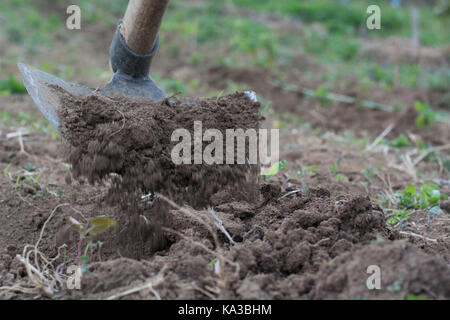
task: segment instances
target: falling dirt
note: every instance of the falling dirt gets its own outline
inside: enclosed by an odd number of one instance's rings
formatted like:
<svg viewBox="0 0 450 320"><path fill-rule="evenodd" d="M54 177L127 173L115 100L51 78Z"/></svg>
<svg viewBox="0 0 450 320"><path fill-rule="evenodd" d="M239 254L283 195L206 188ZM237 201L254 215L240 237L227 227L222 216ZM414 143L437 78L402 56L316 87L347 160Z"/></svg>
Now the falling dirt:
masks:
<svg viewBox="0 0 450 320"><path fill-rule="evenodd" d="M62 107L59 111L61 126L61 133L66 142L68 162L72 164L73 177L80 179L86 177L91 184L107 182L110 186L108 195L104 202L113 205L119 204L125 213L117 218L120 223L128 226L116 239L120 242L129 244L123 253L128 256L139 258L141 250L152 251L165 246L166 242L159 231L161 227L167 223L167 204L158 200L149 207L145 201L160 193L179 203L191 205L195 208L202 208L209 205L211 197L220 190L233 190L246 198L254 195L257 170L256 164L250 165L246 162L239 165L236 138L234 144L234 164L206 164L202 159L197 163L197 147L204 156L208 144L204 142L203 133L209 129L218 130L225 140L228 129L237 130L258 129L261 118L259 111L260 104L251 100L245 93L241 93L208 99L200 99L193 102L183 102L173 97L153 102L141 100L131 100L121 97L112 99L95 93L85 97L74 96L60 88L54 88L61 99ZM188 164L175 164L172 156L180 137L171 138L175 130L183 130L188 134L189 142L188 149L189 154ZM224 141L218 141L222 145L212 151L213 156L221 153L225 162L229 151ZM249 152L247 139L246 144L246 160ZM185 157L186 148L181 151ZM186 142L186 135L182 141Z"/></svg>
<svg viewBox="0 0 450 320"><path fill-rule="evenodd" d="M61 132L68 145L68 161L72 164L73 174L76 178L86 176L90 183L101 182L116 174L112 179L112 194L121 204L131 201L124 194L138 192L145 194L159 192L175 200L198 207L207 205L211 196L224 187L232 188L249 179L250 165L237 163L238 152L234 152L234 164L207 164L202 159L197 163L197 148L200 148L200 155L204 154L207 143L203 143L203 132L209 129L218 130L225 139L227 129L237 130L258 129L261 118L259 114L260 104L251 100L244 92L211 99L202 99L195 102L183 103L179 99L169 98L151 103L120 98L112 99L94 93L86 97L77 97L58 89L63 107L59 112L61 120ZM173 138L173 132L181 129L188 133L189 149L188 164L175 164L172 156L180 137ZM221 152L224 163L228 151L224 143L220 140L222 148L218 150L214 149L212 154ZM200 129L195 129L195 122L200 123ZM233 152L237 150L237 143L234 144Z"/></svg>

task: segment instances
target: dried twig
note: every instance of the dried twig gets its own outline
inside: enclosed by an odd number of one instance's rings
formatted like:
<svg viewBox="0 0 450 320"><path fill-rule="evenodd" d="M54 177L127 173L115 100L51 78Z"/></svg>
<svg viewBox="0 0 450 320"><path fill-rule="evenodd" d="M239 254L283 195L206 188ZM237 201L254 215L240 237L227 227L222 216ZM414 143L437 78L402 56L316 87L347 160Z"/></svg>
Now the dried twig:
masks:
<svg viewBox="0 0 450 320"><path fill-rule="evenodd" d="M51 259L46 257L38 248L43 236L46 226L53 216L58 208L70 205L68 202L55 207L45 222L41 230L39 238L35 245L27 245L24 247L22 255L17 255L16 257L25 267L29 282L24 284L16 284L10 287L6 286L4 287L0 287L0 290L11 291L17 291L29 294L42 294L50 298L52 298L57 290L57 282L62 286L61 277L53 267L53 262L57 260L60 256L60 251L65 245L59 247L57 256ZM34 257L33 263L31 262L30 257L33 253ZM40 260L42 263L42 268L40 265Z"/></svg>
<svg viewBox="0 0 450 320"><path fill-rule="evenodd" d="M17 137L19 142L20 148L20 153L25 153L24 147L23 138L24 135L28 135L30 133L26 130L22 131L22 129L20 129L16 132L15 132L7 134L7 139L15 138Z"/></svg>
<svg viewBox="0 0 450 320"><path fill-rule="evenodd" d="M286 197L290 197L288 196L301 192L301 190L297 189L295 190L290 191L283 195L278 198L277 201L278 201Z"/></svg>
<svg viewBox="0 0 450 320"><path fill-rule="evenodd" d="M159 272L156 276L156 277L151 279L146 283L145 284L125 291L108 297L106 300L114 300L125 296L145 290L149 290L154 295L157 300L161 300L161 298L159 294L154 288L160 284L164 281L164 273L167 268L167 265L164 265L164 266Z"/></svg>
<svg viewBox="0 0 450 320"><path fill-rule="evenodd" d="M166 202L195 221L196 221L205 227L212 236L217 250L214 251L208 248L204 244L199 243L177 231L167 228L163 228L163 230L173 233L201 247L210 253L216 256L218 260L219 264L219 287L223 289L226 287L225 268L225 262L229 264L235 268L235 276L237 276L240 269L238 264L231 261L223 256L220 243L217 234L210 223L208 223L199 217L198 215L194 214L185 208L183 208L174 202L163 195L158 193L154 196Z"/></svg>
<svg viewBox="0 0 450 320"><path fill-rule="evenodd" d="M235 244L234 240L233 240L228 231L227 231L223 225L223 223L217 216L213 208L211 208L207 211L209 211L214 221L214 223L225 235L232 244Z"/></svg>
<svg viewBox="0 0 450 320"><path fill-rule="evenodd" d="M373 141L374 142L367 147L366 146L366 151L370 151L374 149L392 130L394 128L394 124L392 123Z"/></svg>
<svg viewBox="0 0 450 320"><path fill-rule="evenodd" d="M430 238L411 232L405 231L401 231L398 233L402 234L415 237L419 238L435 243L437 243L437 240L435 239Z"/></svg>

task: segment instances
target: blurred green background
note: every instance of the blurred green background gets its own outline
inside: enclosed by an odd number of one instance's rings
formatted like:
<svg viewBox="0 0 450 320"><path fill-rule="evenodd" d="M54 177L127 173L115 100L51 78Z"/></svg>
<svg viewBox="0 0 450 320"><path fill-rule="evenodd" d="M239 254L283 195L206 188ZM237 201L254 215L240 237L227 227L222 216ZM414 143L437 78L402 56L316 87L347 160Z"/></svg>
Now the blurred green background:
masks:
<svg viewBox="0 0 450 320"><path fill-rule="evenodd" d="M320 82L322 88L347 87L357 81L366 87L379 86L387 89L397 86L412 88L423 87L432 90L446 90L449 86L449 74L448 61L450 37L450 18L448 1L377 1L382 13L382 30L370 30L366 29L366 7L374 1L318 0L313 1L291 0L231 0L215 1L199 0L193 1L171 0L161 31L161 48L154 76L166 86L167 93L196 91L200 81L192 79L186 83L174 77L167 78L167 72L174 64L198 68L215 65L230 67L268 70L283 80L294 75ZM110 76L107 59L108 47L117 21L125 11L128 0L80 0L76 1L54 0L1 0L0 8L0 94L5 95L24 92L18 77L16 65L17 61L24 61L68 80L84 83L94 87L108 80ZM412 31L411 8L414 4L419 10L419 37L424 59L415 58L414 52L404 52L412 41ZM69 4L80 5L82 16L82 29L78 31L67 30L65 26L66 9ZM387 50L401 51L390 55L382 53ZM433 50L439 50L436 57L437 62L433 62ZM396 79L396 70L400 71Z"/></svg>

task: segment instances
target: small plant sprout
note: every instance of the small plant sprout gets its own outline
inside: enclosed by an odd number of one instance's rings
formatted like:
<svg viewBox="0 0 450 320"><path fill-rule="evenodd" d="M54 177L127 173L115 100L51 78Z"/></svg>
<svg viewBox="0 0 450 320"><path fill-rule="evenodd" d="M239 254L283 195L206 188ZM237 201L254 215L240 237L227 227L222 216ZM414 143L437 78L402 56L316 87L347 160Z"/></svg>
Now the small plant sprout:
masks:
<svg viewBox="0 0 450 320"><path fill-rule="evenodd" d="M346 176L340 173L338 168L338 164L336 163L331 166L330 171L335 176L337 180L342 182L346 181Z"/></svg>
<svg viewBox="0 0 450 320"><path fill-rule="evenodd" d="M272 178L274 176L280 172L281 171L287 168L287 165L285 160L283 160L278 162L273 165L272 166L265 175L265 179L266 178L270 181Z"/></svg>
<svg viewBox="0 0 450 320"><path fill-rule="evenodd" d="M11 163L9 163L3 171L3 176L6 177L8 176L8 172L11 166Z"/></svg>
<svg viewBox="0 0 450 320"><path fill-rule="evenodd" d="M79 267L81 268L82 274L89 270L89 260L88 251L92 244L92 238L98 235L103 233L110 228L116 225L116 221L105 217L99 217L88 220L88 222L84 224L78 221L72 217L69 217L69 223L79 232L80 238L78 244L78 259ZM86 246L83 255L81 250L81 246L84 239L88 240L88 244Z"/></svg>
<svg viewBox="0 0 450 320"><path fill-rule="evenodd" d="M428 104L422 103L418 101L417 100L414 104L415 109L419 112L419 115L416 117L415 122L416 126L421 129L424 129L432 126L435 121L436 117L435 113Z"/></svg>
<svg viewBox="0 0 450 320"><path fill-rule="evenodd" d="M37 168L36 166L31 163L27 163L26 165L25 163L24 169L28 172L32 172L36 170Z"/></svg>
<svg viewBox="0 0 450 320"><path fill-rule="evenodd" d="M338 169L337 164L333 164L330 169L331 173L335 175L339 174L338 173Z"/></svg>
<svg viewBox="0 0 450 320"><path fill-rule="evenodd" d="M403 134L401 134L396 138L388 143L388 145L394 148L398 148L411 147L412 145L411 141Z"/></svg>
<svg viewBox="0 0 450 320"><path fill-rule="evenodd" d="M216 258L215 258L211 260L209 264L209 268L213 270L215 274L219 275L220 273L220 261Z"/></svg>
<svg viewBox="0 0 450 320"><path fill-rule="evenodd" d="M387 215L388 219L387 219L386 223L390 225L396 225L401 222L410 219L409 216L409 212L406 210L393 210L391 214Z"/></svg>
<svg viewBox="0 0 450 320"><path fill-rule="evenodd" d="M306 166L302 166L302 164L297 172L297 175L300 176L306 177L309 176L316 176L317 174L316 169L317 171L318 167L317 165Z"/></svg>
<svg viewBox="0 0 450 320"><path fill-rule="evenodd" d="M320 86L315 90L314 95L318 100L320 104L321 107L324 108L330 103L330 99L328 95L328 92L326 88L322 86Z"/></svg>
<svg viewBox="0 0 450 320"><path fill-rule="evenodd" d="M370 165L367 165L361 172L362 174L370 184L374 183L376 180L378 176L378 171Z"/></svg>
<svg viewBox="0 0 450 320"><path fill-rule="evenodd" d="M14 188L15 193L18 189L20 182L21 177L19 174L16 179L15 185Z"/></svg>

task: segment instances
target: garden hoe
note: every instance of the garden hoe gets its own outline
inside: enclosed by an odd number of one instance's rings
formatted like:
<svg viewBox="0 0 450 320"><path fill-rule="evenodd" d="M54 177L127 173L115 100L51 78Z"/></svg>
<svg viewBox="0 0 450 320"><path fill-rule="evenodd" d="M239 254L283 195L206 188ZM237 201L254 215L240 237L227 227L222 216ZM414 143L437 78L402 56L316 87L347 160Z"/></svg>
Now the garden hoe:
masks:
<svg viewBox="0 0 450 320"><path fill-rule="evenodd" d="M130 0L124 18L119 23L110 47L110 61L114 74L111 81L99 92L103 95L111 97L118 95L124 95L129 98L144 98L157 100L165 97L165 93L158 87L149 75L151 63L157 51L159 42L158 32L169 0ZM52 75L40 71L25 64L19 63L18 67L21 73L25 87L37 106L46 118L59 131L59 121L57 113L60 104L58 96L52 87L59 86L72 94L82 96L91 94L92 90L86 87L67 82Z"/></svg>

